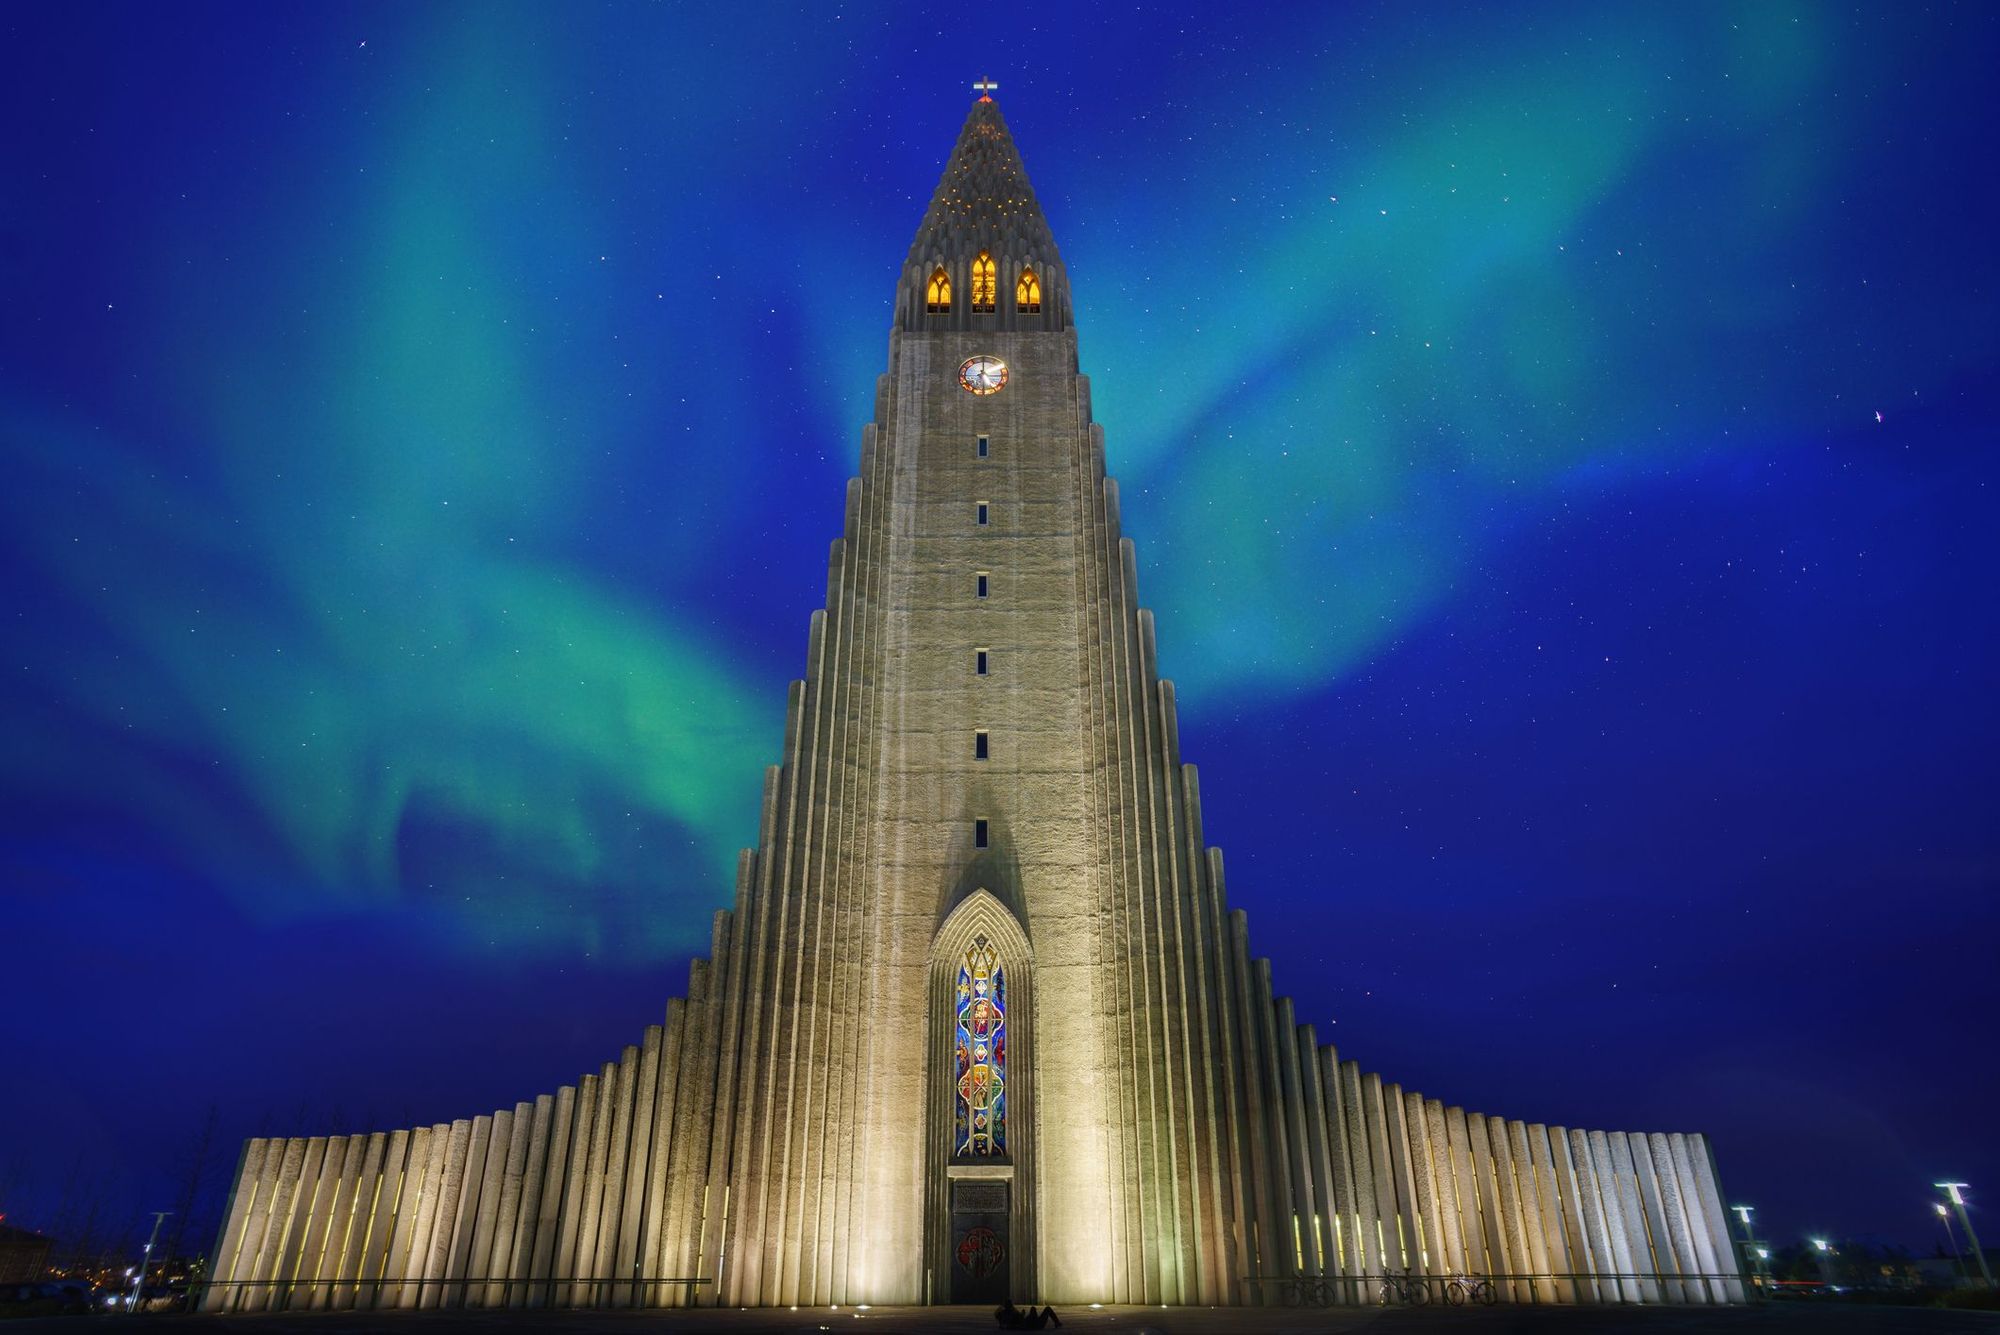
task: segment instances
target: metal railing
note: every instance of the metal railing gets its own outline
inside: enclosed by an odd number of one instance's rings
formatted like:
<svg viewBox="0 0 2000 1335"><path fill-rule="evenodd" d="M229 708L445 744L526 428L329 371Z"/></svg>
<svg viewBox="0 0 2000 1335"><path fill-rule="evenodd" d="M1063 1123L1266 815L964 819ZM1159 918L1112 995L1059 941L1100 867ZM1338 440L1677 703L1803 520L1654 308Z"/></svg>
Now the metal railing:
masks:
<svg viewBox="0 0 2000 1335"><path fill-rule="evenodd" d="M1488 1305L1496 1302L1555 1303L1569 1305L1750 1303L1766 1300L1768 1293L1748 1277L1737 1273L1590 1272L1532 1272L1437 1274L1392 1271L1369 1275L1253 1275L1242 1281L1252 1302L1268 1305L1312 1307L1387 1305ZM1685 1286L1700 1286L1701 1297L1691 1299L1684 1295Z"/></svg>
<svg viewBox="0 0 2000 1335"><path fill-rule="evenodd" d="M471 1276L436 1279L392 1278L336 1280L309 1278L195 1282L190 1285L189 1310L207 1310L212 1292L222 1294L213 1310L221 1312L267 1312L307 1310L488 1309L527 1307L566 1308L635 1308L664 1306L653 1298L670 1286L681 1290L681 1306L697 1306L697 1290L714 1282L707 1276L681 1276L610 1278L598 1276L567 1276L536 1278Z"/></svg>

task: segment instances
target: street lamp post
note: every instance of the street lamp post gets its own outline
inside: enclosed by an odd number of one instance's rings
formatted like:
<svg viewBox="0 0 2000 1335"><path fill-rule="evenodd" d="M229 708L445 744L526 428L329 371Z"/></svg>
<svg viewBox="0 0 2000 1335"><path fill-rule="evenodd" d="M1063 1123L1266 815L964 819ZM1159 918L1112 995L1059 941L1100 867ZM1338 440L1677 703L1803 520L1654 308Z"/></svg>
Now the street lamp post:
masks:
<svg viewBox="0 0 2000 1335"><path fill-rule="evenodd" d="M1950 1220L1951 1214L1946 1205L1941 1203L1934 1203L1934 1208L1946 1233L1959 1281L1963 1283L1966 1277L1963 1261Z"/></svg>
<svg viewBox="0 0 2000 1335"><path fill-rule="evenodd" d="M1814 1251L1816 1260L1824 1282L1829 1289L1836 1288L1835 1279L1832 1262L1833 1249L1830 1240L1822 1238L1809 1238Z"/></svg>
<svg viewBox="0 0 2000 1335"><path fill-rule="evenodd" d="M1969 1218L1961 1190L1970 1184L1959 1182L1942 1182L1933 1184L1945 1191L1957 1214L1960 1223L1967 1235L1980 1271L1989 1289L2000 1288L1995 1282L1993 1274L1985 1258L1981 1244Z"/></svg>
<svg viewBox="0 0 2000 1335"><path fill-rule="evenodd" d="M1754 1273L1762 1286L1768 1287L1769 1278L1768 1267L1764 1258L1769 1254L1757 1245L1752 1227L1751 1218L1754 1207L1739 1205L1730 1208L1738 1215L1743 1230L1743 1244Z"/></svg>
<svg viewBox="0 0 2000 1335"><path fill-rule="evenodd" d="M128 1305L128 1310L133 1313L138 1312L146 1276L154 1248L163 1222L172 1212L154 1212L154 1224L139 1265L132 1292Z"/></svg>

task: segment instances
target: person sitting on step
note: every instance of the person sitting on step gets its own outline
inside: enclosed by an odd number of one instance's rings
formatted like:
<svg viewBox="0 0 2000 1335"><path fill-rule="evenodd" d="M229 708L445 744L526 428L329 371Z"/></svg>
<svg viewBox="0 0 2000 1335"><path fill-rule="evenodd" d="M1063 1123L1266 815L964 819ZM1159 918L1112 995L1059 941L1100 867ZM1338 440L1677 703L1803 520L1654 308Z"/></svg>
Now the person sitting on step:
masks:
<svg viewBox="0 0 2000 1335"><path fill-rule="evenodd" d="M1016 1330L1040 1330L1052 1327L1060 1327L1062 1323L1052 1306L1046 1305L1038 1311L1031 1306L1024 1311L1015 1307L1010 1297L995 1312L996 1320L1003 1329Z"/></svg>

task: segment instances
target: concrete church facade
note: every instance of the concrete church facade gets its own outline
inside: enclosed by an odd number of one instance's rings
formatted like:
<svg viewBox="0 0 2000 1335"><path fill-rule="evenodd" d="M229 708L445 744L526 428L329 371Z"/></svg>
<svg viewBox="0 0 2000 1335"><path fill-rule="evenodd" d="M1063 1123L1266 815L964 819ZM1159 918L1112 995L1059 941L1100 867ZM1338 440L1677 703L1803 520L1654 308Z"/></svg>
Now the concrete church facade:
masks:
<svg viewBox="0 0 2000 1335"><path fill-rule="evenodd" d="M1077 356L1067 272L991 95L974 104L901 273L888 360L809 638L807 676L789 689L783 760L766 773L759 842L740 856L733 908L715 914L711 950L643 1039L574 1084L474 1119L371 1134L252 1140L245 1146L212 1272L211 1309L857 1304L1018 1301L1221 1304L1295 1301L1323 1278L1336 1301L1375 1301L1385 1272L1494 1276L1502 1300L1723 1302L1743 1296L1710 1152L1701 1135L1588 1132L1471 1113L1366 1073L1298 1022L1226 901L1222 854L1204 843L1197 773L1181 760L1173 685L1156 677L1152 619L1136 602L1135 562Z"/></svg>

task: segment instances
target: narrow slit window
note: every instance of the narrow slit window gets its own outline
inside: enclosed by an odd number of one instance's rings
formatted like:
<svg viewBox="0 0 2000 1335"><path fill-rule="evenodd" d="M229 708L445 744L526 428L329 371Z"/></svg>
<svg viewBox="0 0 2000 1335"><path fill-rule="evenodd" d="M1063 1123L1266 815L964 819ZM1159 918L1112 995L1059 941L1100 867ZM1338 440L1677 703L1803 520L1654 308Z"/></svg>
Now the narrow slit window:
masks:
<svg viewBox="0 0 2000 1335"><path fill-rule="evenodd" d="M989 650L981 648L975 651L975 674L982 676L989 675Z"/></svg>
<svg viewBox="0 0 2000 1335"><path fill-rule="evenodd" d="M989 836L988 821L982 817L974 820L974 847L983 850L989 846Z"/></svg>
<svg viewBox="0 0 2000 1335"><path fill-rule="evenodd" d="M987 502L982 501L976 503L976 522L978 526L989 526L989 506Z"/></svg>
<svg viewBox="0 0 2000 1335"><path fill-rule="evenodd" d="M976 730L974 736L974 759L983 761L990 758L990 750L989 733L984 730Z"/></svg>
<svg viewBox="0 0 2000 1335"><path fill-rule="evenodd" d="M989 576L987 572L978 572L976 579L976 597L983 599L989 597Z"/></svg>
<svg viewBox="0 0 2000 1335"><path fill-rule="evenodd" d="M989 437L980 434L977 438L976 452L977 457L983 459L989 457Z"/></svg>

